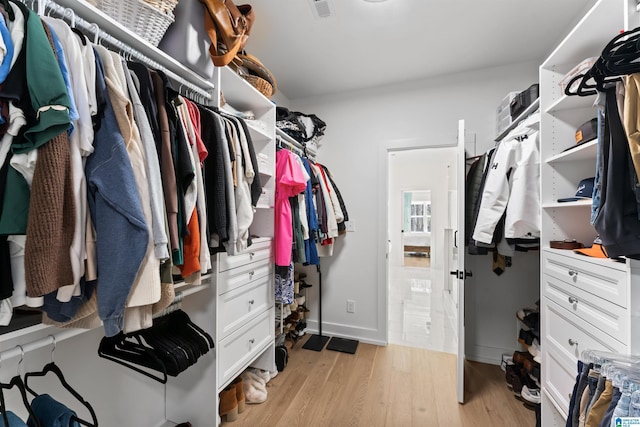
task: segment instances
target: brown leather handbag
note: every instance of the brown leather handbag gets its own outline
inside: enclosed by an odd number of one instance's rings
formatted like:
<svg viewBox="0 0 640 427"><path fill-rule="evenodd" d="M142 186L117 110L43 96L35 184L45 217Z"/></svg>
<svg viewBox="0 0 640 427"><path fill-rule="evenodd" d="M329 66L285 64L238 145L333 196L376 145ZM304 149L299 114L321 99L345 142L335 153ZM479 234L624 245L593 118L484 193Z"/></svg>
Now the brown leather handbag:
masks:
<svg viewBox="0 0 640 427"><path fill-rule="evenodd" d="M199 0L203 5L205 9L204 20L206 30L212 43L209 49L209 53L214 65L220 67L228 65L246 45L255 18L252 6L247 4L237 6L230 0Z"/></svg>

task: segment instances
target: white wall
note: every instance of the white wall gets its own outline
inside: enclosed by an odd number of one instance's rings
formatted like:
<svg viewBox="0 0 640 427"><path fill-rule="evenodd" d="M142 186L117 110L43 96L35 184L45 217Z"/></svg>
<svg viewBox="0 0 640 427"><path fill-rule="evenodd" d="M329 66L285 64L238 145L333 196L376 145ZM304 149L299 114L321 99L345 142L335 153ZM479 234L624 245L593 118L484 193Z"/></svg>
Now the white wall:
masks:
<svg viewBox="0 0 640 427"><path fill-rule="evenodd" d="M345 200L350 218L356 223L356 231L338 240L333 258L323 259L323 327L326 332L373 342L386 343L386 319L381 319L386 309L384 269L378 269L385 239L386 220L384 197L385 168L379 159L385 147L408 145L442 146L456 144L457 121L465 118L468 131L475 132L479 151L484 151L495 144L495 108L509 91L522 90L538 80L538 64L531 62L446 76L439 78L329 96L291 101L295 110L315 114L328 124L318 157L332 172ZM476 289L469 292L467 322L473 336L469 337L468 352L472 357L483 358L486 352L473 350L481 343L488 346L492 355L499 352L515 340L515 317L511 314L508 321L501 320L502 329L486 330L482 321L492 317L490 304L485 303L476 310L476 294L485 292L479 287L486 285L478 279ZM502 309L514 314L518 305L534 303L526 292L511 292L529 278L532 296L537 294L538 284L536 276L529 271L527 276L517 274L517 269L528 263L517 263L512 275L518 283L503 286L508 290L491 289L487 297ZM482 261L470 260L483 265L476 269L476 277L481 275L480 270L490 269L489 260L484 256ZM346 299L356 300L356 314L346 314ZM308 296L312 303L317 290L313 289ZM504 294L512 295L513 301L504 300ZM317 313L312 304L312 320ZM315 322L309 321L310 329Z"/></svg>

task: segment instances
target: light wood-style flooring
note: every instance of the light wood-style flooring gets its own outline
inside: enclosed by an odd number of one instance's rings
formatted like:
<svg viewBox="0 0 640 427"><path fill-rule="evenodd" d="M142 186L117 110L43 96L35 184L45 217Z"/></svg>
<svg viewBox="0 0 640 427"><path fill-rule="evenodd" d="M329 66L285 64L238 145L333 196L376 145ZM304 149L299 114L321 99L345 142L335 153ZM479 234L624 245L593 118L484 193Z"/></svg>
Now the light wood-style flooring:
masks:
<svg viewBox="0 0 640 427"><path fill-rule="evenodd" d="M535 427L535 413L517 400L506 386L503 373L498 366L472 362L467 363L466 404L458 405L456 395L456 355L394 345L384 347L360 343L354 355L325 350L317 352L301 348L303 340L299 340L291 352L288 366L267 384L268 400L261 404L247 405L247 409L233 422L222 422L225 427L263 426L268 427L285 427L402 426L492 427L496 426Z"/></svg>
<svg viewBox="0 0 640 427"><path fill-rule="evenodd" d="M404 256L404 266L407 267L411 267L430 268L430 259L429 257L417 256Z"/></svg>

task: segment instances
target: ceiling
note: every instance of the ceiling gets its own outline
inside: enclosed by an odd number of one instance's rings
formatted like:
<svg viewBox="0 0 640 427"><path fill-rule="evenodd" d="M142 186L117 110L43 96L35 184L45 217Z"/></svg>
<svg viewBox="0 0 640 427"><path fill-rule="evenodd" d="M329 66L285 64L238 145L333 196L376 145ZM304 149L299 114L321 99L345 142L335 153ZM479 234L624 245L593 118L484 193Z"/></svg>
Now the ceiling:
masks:
<svg viewBox="0 0 640 427"><path fill-rule="evenodd" d="M446 74L528 61L541 61L572 27L577 17L582 16L594 0L392 0L380 3L372 3L361 0L328 0L331 12L329 18L317 18L312 0L250 0L257 16L246 50L259 58L275 75L279 89L289 100L422 79Z"/></svg>

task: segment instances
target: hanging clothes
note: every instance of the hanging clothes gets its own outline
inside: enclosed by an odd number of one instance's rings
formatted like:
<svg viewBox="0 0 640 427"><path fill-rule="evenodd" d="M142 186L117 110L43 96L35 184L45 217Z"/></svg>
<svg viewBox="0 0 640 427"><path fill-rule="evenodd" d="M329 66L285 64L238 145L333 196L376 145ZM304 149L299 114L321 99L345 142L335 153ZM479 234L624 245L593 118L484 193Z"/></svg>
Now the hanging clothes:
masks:
<svg viewBox="0 0 640 427"><path fill-rule="evenodd" d="M494 231L504 213L505 216L504 237L508 239L523 238L540 238L539 164L540 160L539 149L539 129L540 113L534 113L511 132L499 145L491 162L481 198L479 211L472 239L485 244L494 243Z"/></svg>
<svg viewBox="0 0 640 427"><path fill-rule="evenodd" d="M289 201L289 197L295 196L306 189L306 180L293 154L287 150L282 149L276 152L276 183L275 206L275 264L278 266L289 266L291 259L291 253L293 241L292 218L291 207Z"/></svg>

